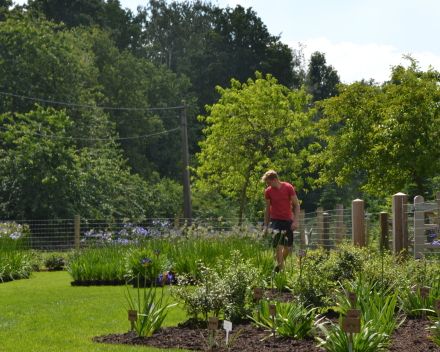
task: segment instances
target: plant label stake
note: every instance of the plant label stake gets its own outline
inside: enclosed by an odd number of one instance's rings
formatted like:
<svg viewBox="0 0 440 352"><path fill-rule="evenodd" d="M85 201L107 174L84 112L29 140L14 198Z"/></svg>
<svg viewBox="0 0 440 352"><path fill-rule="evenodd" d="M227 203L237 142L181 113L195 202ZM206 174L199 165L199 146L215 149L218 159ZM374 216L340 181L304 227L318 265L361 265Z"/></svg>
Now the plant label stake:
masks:
<svg viewBox="0 0 440 352"><path fill-rule="evenodd" d="M348 298L351 303L352 307L352 309L354 309L356 300L356 293L354 292L349 292L348 294Z"/></svg>
<svg viewBox="0 0 440 352"><path fill-rule="evenodd" d="M132 340L134 337L134 322L137 321L137 311L135 310L128 310L128 319L131 323L131 334Z"/></svg>
<svg viewBox="0 0 440 352"><path fill-rule="evenodd" d="M226 332L226 347L228 344L228 335L229 331L232 331L232 323L228 321L225 320L224 323L223 327Z"/></svg>
<svg viewBox="0 0 440 352"><path fill-rule="evenodd" d="M356 319L360 319L360 310L354 309L350 309L348 310L347 311L347 318Z"/></svg>
<svg viewBox="0 0 440 352"><path fill-rule="evenodd" d="M276 305L273 304L269 304L269 313L272 318L272 327L274 339L274 343L276 341L275 334L274 318L276 315Z"/></svg>
<svg viewBox="0 0 440 352"><path fill-rule="evenodd" d="M257 305L258 319L259 324L260 322L260 300L262 297L262 290L263 289L255 287L257 288L254 288L254 298L257 299Z"/></svg>
<svg viewBox="0 0 440 352"><path fill-rule="evenodd" d="M360 333L360 319L346 318L342 318L342 332L349 333L350 333L349 344L349 352L353 352L353 333Z"/></svg>
<svg viewBox="0 0 440 352"><path fill-rule="evenodd" d="M213 349L214 343L214 335L216 330L218 330L218 326L219 320L217 317L209 317L209 328L212 332L211 343L211 350Z"/></svg>
<svg viewBox="0 0 440 352"><path fill-rule="evenodd" d="M423 297L423 309L426 309L425 308L425 303L426 297L430 296L429 295L430 289L427 287L420 287L420 296ZM422 320L424 320L425 316L424 310L422 312Z"/></svg>
<svg viewBox="0 0 440 352"><path fill-rule="evenodd" d="M438 325L440 329L440 299L436 299L435 302L435 309L438 313L439 319Z"/></svg>

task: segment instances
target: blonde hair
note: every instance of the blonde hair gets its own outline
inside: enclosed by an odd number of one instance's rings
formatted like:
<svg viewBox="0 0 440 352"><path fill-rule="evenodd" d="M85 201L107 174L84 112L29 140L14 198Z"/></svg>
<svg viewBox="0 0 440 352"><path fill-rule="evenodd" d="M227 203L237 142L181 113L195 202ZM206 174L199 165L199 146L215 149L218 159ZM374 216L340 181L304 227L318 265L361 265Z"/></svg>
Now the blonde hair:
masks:
<svg viewBox="0 0 440 352"><path fill-rule="evenodd" d="M267 180L271 180L278 179L278 175L277 175L276 171L272 170L269 170L264 174L262 178L262 182L266 182Z"/></svg>

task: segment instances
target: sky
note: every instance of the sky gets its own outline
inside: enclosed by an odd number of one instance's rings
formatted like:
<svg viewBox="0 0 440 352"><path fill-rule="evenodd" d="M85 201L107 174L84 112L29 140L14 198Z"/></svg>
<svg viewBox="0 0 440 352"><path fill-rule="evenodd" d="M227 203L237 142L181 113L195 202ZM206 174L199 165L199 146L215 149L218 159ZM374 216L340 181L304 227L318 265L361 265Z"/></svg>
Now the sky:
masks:
<svg viewBox="0 0 440 352"><path fill-rule="evenodd" d="M440 71L440 53L438 21L440 10L440 1L436 0L332 0L315 0L311 1L285 0L211 0L220 7L240 5L244 7L252 7L267 26L270 33L276 35L281 34L281 40L293 48L298 48L298 41L306 46L304 51L307 59L315 50L326 54L327 64L332 65L338 72L343 82L350 83L356 80L374 78L378 83L389 79L390 66L408 63L401 55L410 54L419 62L422 69L426 70L431 65ZM131 9L135 14L138 5L145 6L149 0L120 0L121 7Z"/></svg>

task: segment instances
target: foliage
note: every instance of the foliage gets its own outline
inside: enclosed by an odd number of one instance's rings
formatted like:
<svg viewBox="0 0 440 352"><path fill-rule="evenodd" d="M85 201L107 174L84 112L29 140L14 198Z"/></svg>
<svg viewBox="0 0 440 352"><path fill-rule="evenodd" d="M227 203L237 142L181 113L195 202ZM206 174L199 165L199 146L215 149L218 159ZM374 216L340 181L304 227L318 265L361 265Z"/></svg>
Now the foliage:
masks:
<svg viewBox="0 0 440 352"><path fill-rule="evenodd" d="M139 277L142 279L152 280L158 277L162 272L171 270L171 264L167 258L166 254L155 254L151 248L147 247L139 248L134 247L129 249L126 254L126 268L129 276L134 278Z"/></svg>
<svg viewBox="0 0 440 352"><path fill-rule="evenodd" d="M418 193L424 196L424 179L439 174L439 139L437 135L439 124L437 104L440 98L439 73L430 67L426 72L421 71L415 59L406 56L410 63L409 67L396 66L392 67L392 80L381 87L374 85L367 85L361 82L340 86L338 96L320 102L316 105L323 110L324 118L318 122L319 136L327 147L311 159L316 169L321 168L319 182L324 183L334 179L339 185L350 182L360 170L366 171L365 190L369 193L383 196L396 193L412 182L417 183ZM336 126L342 126L336 131L334 130Z"/></svg>
<svg viewBox="0 0 440 352"><path fill-rule="evenodd" d="M394 329L399 327L406 319L401 319L398 324L399 314L402 308L396 313L398 298L397 293L392 294L388 291L377 291L373 282L364 281L361 277L357 281L346 282L345 286L341 286L342 289L336 291L335 298L336 306L332 308L343 315L347 315L347 310L352 308L351 302L348 299L348 292L355 292L356 296L355 309L360 309L363 321L371 321L379 334L385 333L384 338L388 337L388 341Z"/></svg>
<svg viewBox="0 0 440 352"><path fill-rule="evenodd" d="M240 200L239 218L242 218L244 205L247 198L252 199L260 197L264 189L260 181L261 174L269 167L292 177L300 187L303 182L293 175L299 172L303 164L304 151L297 151L295 147L299 139L307 133L307 123L310 115L303 112L309 98L306 94L304 88L300 91L290 90L279 84L275 78L268 74L265 78L257 71L255 81L250 79L243 85L233 78L231 82L231 88L216 87L222 97L217 104L206 107L211 114L207 118L199 117L210 125L203 131L207 136L205 141L200 142L201 152L197 154L199 165L197 169L197 186L202 190L218 190L227 197Z"/></svg>
<svg viewBox="0 0 440 352"><path fill-rule="evenodd" d="M28 226L15 223L16 222L5 222L0 224L0 282L4 282L12 280L22 279L30 277L34 260L34 253L27 250L27 241L30 234L30 230Z"/></svg>
<svg viewBox="0 0 440 352"><path fill-rule="evenodd" d="M330 294L336 287L337 283L329 278L334 270L333 266L330 270L327 265L328 256L322 247L315 251L308 251L306 257L301 260L301 282L299 282L300 276L300 270L296 270L295 273L296 284L292 284L292 294L298 297L298 299L306 305L310 305L320 307L330 306L332 301Z"/></svg>
<svg viewBox="0 0 440 352"><path fill-rule="evenodd" d="M433 336L426 335L436 344L436 345L440 347L440 327L438 317L431 317L429 316L428 318L433 325L429 326L430 331L435 335Z"/></svg>
<svg viewBox="0 0 440 352"><path fill-rule="evenodd" d="M222 261L222 259L219 260L215 269L219 274L228 294L228 303L224 310L224 315L226 319L233 321L246 317L251 311L252 296L253 294L252 287L258 282L259 274L256 268L251 263L249 259L245 261L238 250L233 250L230 259Z"/></svg>
<svg viewBox="0 0 440 352"><path fill-rule="evenodd" d="M65 264L65 260L63 256L62 256L58 254L52 253L44 257L44 265L51 271L62 270Z"/></svg>
<svg viewBox="0 0 440 352"><path fill-rule="evenodd" d="M134 329L139 337L149 337L161 327L170 309L177 304L168 305L168 298L164 301L165 293L158 294L156 288L151 287L148 292L146 288L143 289L143 297L141 294L141 290L138 284L137 297L132 295L127 284L126 285L125 295L128 305L128 310L137 310L137 321L134 322ZM158 299L155 295L159 295Z"/></svg>
<svg viewBox="0 0 440 352"><path fill-rule="evenodd" d="M317 308L304 307L301 303L290 302L286 303L281 303L278 299L276 302L276 315L274 319L275 333L278 337L290 337L299 340L303 339L316 331L316 327L320 325L320 320L315 311ZM270 331L273 331L273 327L272 318L269 313L269 302L265 300L260 300L260 324L256 319L256 315L255 311L252 320L258 325L266 328ZM272 334L264 338L272 337L273 334Z"/></svg>
<svg viewBox="0 0 440 352"><path fill-rule="evenodd" d="M0 115L0 122L9 127L0 133L2 156L0 160L0 198L4 200L0 207L0 212L3 218L51 219L56 218L68 218L75 214L80 214L87 218L101 218L105 216L116 216L121 212L140 216L144 214L148 205L142 191L147 186L137 175L131 175L114 143L110 140L105 148L77 148L73 140L68 139L75 124L64 112L39 108L27 114L17 114L14 118L9 114ZM50 138L49 135L56 135L64 138Z"/></svg>
<svg viewBox="0 0 440 352"><path fill-rule="evenodd" d="M308 65L307 74L305 80L305 84L307 88L307 92L313 96L313 102L324 100L337 95L338 91L337 85L341 82L337 72L334 67L330 65L326 65L326 61L325 54L320 52L314 52L311 56Z"/></svg>
<svg viewBox="0 0 440 352"><path fill-rule="evenodd" d="M344 243L336 246L330 253L326 266L332 273L328 279L335 281L354 280L356 273L362 270L362 266L369 255L369 251L368 248L360 248L347 243Z"/></svg>
<svg viewBox="0 0 440 352"><path fill-rule="evenodd" d="M289 273L285 271L280 271L278 272L274 272L273 274L273 278L272 278L274 286L276 287L279 292L284 291L288 289L292 286L291 280L289 280Z"/></svg>
<svg viewBox="0 0 440 352"><path fill-rule="evenodd" d="M422 316L423 309L426 316L435 315L435 300L440 298L440 286L439 282L438 277L434 277L430 282L430 285L426 286L430 288L430 293L428 297L424 298L420 296L420 286L416 285L416 287L408 288L410 287L405 287L403 291L399 296L402 308L408 316L414 317L415 316Z"/></svg>
<svg viewBox="0 0 440 352"><path fill-rule="evenodd" d="M360 323L361 321L361 332L358 334L353 334L353 351L360 352L365 352L386 351L389 345L386 341L390 338L385 332L377 333L377 328L372 321L365 322L361 316ZM316 337L319 342L318 346L328 352L345 352L349 350L349 333L344 333L340 327L342 324L342 314L339 319L339 325L336 325L331 322L331 329L328 329L325 325L321 325L320 328L325 335L325 339L318 336Z"/></svg>
<svg viewBox="0 0 440 352"><path fill-rule="evenodd" d="M252 303L252 288L258 278L258 272L249 262L243 260L238 251L232 251L232 257L228 260L223 260L219 259L216 266L212 269L208 268L199 260L200 281L196 282L196 286L194 290L189 289L190 281L186 275L178 275L178 286L171 288L171 295L184 304L183 307L187 314L197 320L199 313L203 315L206 322L210 311L216 316L223 312L225 319L233 321L246 316L251 310L250 304Z"/></svg>

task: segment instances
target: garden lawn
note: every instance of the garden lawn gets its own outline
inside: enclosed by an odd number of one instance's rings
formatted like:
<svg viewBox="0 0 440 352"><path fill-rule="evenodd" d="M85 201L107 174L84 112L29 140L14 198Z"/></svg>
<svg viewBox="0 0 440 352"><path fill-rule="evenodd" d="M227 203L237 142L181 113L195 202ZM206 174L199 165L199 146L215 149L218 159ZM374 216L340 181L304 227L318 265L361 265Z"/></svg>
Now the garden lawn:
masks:
<svg viewBox="0 0 440 352"><path fill-rule="evenodd" d="M125 286L81 287L71 287L70 283L71 279L67 272L36 272L31 279L21 280L0 284L0 351L4 352L9 351L35 351L41 352L52 351L56 352L75 351L139 351L150 352L169 351L160 349L119 345L112 345L100 344L91 341L92 337L114 333L122 333L130 330L130 324L128 320L126 299L124 294ZM170 312L163 326L174 326L186 319L185 313L176 306ZM138 290L131 288L132 295Z"/></svg>

